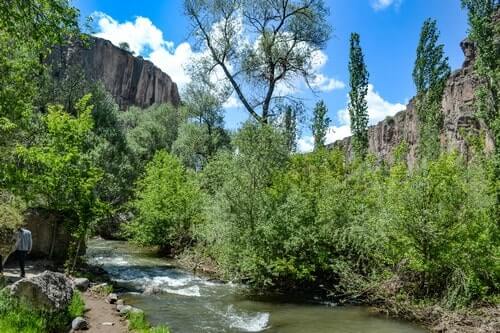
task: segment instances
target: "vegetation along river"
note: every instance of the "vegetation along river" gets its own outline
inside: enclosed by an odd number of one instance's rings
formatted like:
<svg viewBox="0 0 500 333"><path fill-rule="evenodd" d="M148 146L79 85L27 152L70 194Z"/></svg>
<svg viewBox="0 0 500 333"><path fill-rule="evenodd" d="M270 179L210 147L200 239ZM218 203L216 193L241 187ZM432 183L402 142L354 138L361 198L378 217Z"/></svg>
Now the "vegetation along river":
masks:
<svg viewBox="0 0 500 333"><path fill-rule="evenodd" d="M368 308L359 306L339 306L306 300L294 301L274 297L266 299L252 295L246 287L237 284L213 282L206 278L194 275L177 267L175 261L156 257L153 252L119 241L91 240L86 254L91 263L101 265L124 291L123 297L127 304L131 304L144 310L152 324L167 324L174 333L220 332L313 333L333 332L338 333L356 333L360 332L375 333L417 333L426 332L422 328L408 323L390 319L370 312Z"/></svg>

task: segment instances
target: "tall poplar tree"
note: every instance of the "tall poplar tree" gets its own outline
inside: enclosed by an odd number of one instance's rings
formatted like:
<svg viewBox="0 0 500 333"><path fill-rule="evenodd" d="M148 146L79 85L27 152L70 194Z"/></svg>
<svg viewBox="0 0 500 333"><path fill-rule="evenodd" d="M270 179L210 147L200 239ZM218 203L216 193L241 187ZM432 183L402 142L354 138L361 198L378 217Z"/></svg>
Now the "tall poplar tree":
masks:
<svg viewBox="0 0 500 333"><path fill-rule="evenodd" d="M434 159L438 157L440 152L440 142L439 137L442 126L441 102L445 83L451 72L448 62L448 58L444 56L444 44L438 44L439 34L435 20L427 19L423 24L416 53L416 59L413 74L413 79L417 90L416 109L419 120L420 128L420 159Z"/></svg>
<svg viewBox="0 0 500 333"><path fill-rule="evenodd" d="M330 123L330 119L327 115L328 110L323 100L317 102L315 107L313 111L313 119L311 127L314 139L314 149L316 150L322 148L325 144L326 134Z"/></svg>
<svg viewBox="0 0 500 333"><path fill-rule="evenodd" d="M348 108L351 121L351 129L353 136L353 145L355 157L365 158L368 148L368 114L366 97L368 89L368 79L369 75L365 64L362 50L360 46L360 35L352 32L350 42L350 55L349 62L350 84L349 103Z"/></svg>

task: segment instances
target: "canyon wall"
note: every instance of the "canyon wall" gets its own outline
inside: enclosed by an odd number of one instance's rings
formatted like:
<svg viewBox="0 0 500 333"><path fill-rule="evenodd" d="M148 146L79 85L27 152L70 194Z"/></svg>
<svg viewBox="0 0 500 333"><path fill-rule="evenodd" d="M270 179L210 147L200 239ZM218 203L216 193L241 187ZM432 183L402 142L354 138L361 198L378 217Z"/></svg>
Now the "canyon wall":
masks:
<svg viewBox="0 0 500 333"><path fill-rule="evenodd" d="M468 133L478 133L483 130L486 135L485 149L490 152L493 148L493 142L485 125L474 116L475 111L474 100L475 90L479 83L477 76L472 72L475 58L475 51L474 44L466 39L462 41L461 46L465 56L465 60L462 67L451 74L447 81L442 100L443 126L440 137L441 145L444 151L456 150L468 158L470 157L470 149L464 136ZM374 126L369 127L369 151L380 159L390 163L393 159L394 151L400 143L406 142L409 148L406 158L410 167L416 164L418 154L419 136L419 123L415 107L415 102L413 98L407 105L405 110L401 111L392 117L388 117ZM329 145L329 148L341 148L349 158L353 158L353 151L350 136Z"/></svg>
<svg viewBox="0 0 500 333"><path fill-rule="evenodd" d="M114 98L120 109L126 109L132 105L144 108L157 103L169 103L177 106L180 102L179 92L176 83L165 73L158 68L151 62L135 56L130 52L113 45L110 41L95 37L89 36L87 41L77 41L55 49L51 56L50 61L53 65L53 74L55 78L62 77L70 67L76 66L82 70L89 82L101 81L106 89Z"/></svg>

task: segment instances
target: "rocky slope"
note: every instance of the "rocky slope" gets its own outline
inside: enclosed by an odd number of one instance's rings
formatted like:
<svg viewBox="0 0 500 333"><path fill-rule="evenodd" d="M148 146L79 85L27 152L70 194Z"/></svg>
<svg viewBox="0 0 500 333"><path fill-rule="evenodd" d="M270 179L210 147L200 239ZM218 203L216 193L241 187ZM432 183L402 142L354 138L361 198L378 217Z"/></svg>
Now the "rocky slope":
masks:
<svg viewBox="0 0 500 333"><path fill-rule="evenodd" d="M149 61L140 57L136 57L131 53L116 46L107 40L89 36L87 42L77 41L67 46L59 47L52 53L50 61L54 64L54 74L56 78L64 75L68 69L77 67L82 69L87 80L91 82L100 81L104 84L105 89L110 92L121 109L126 109L132 105L144 108L156 103L169 103L176 105L180 104L180 99L176 83L167 75Z"/></svg>
<svg viewBox="0 0 500 333"><path fill-rule="evenodd" d="M442 101L443 125L440 140L443 149L447 151L457 150L465 156L470 159L470 149L465 139L466 133L484 131L486 135L485 149L490 152L493 148L493 142L487 131L486 126L475 117L474 98L474 92L479 82L473 71L473 67L475 56L474 44L467 40L463 40L461 45L465 58L462 68L455 71L451 74L446 84ZM369 128L369 152L374 154L381 160L392 162L394 149L402 142L407 142L409 149L406 157L410 167L414 166L417 160L417 152L419 141L419 125L415 107L415 102L413 98L404 110L388 118ZM329 145L330 148L338 147L343 150L350 159L353 155L351 136Z"/></svg>

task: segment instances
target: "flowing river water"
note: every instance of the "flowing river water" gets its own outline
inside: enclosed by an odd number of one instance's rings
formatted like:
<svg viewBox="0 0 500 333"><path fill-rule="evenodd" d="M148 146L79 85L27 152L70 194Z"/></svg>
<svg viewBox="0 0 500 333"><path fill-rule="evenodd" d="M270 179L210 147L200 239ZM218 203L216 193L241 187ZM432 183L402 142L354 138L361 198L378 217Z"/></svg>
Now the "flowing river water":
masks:
<svg viewBox="0 0 500 333"><path fill-rule="evenodd" d="M224 332L233 333L242 332L291 333L357 333L361 332L374 333L421 333L426 331L416 325L387 318L372 312L366 307L356 306L337 306L312 300L293 300L281 298L264 298L252 295L246 287L238 284L212 282L206 278L194 275L177 267L175 261L156 257L153 252L133 246L125 242L98 240L91 240L88 245L87 255L89 262L102 266L123 290L122 296L126 303L143 309L152 324L167 324L173 333Z"/></svg>

